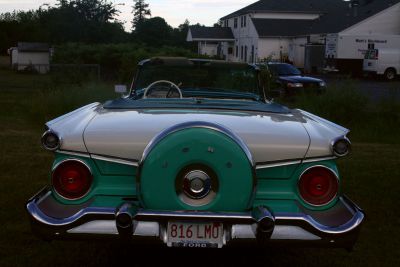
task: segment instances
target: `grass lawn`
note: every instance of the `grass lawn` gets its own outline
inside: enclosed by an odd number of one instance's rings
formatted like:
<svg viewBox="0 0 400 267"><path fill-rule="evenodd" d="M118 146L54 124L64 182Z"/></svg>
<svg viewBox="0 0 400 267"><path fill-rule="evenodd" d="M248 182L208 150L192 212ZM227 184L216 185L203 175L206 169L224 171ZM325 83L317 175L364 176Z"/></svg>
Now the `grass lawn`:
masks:
<svg viewBox="0 0 400 267"><path fill-rule="evenodd" d="M240 266L262 266L281 265L304 266L400 266L399 249L400 249L399 232L400 219L398 206L400 182L399 168L400 164L400 144L394 144L358 142L354 140L354 150L351 156L339 161L344 185L343 190L367 212L367 219L361 232L359 241L352 253L339 249L274 248L262 251L237 250L207 250L203 251L193 250L149 249L139 248L121 243L60 241L48 243L40 240L31 234L27 215L24 209L25 202L42 187L47 183L47 177L52 161L52 154L42 150L39 139L43 131L43 122L63 113L65 108L70 109L83 104L113 97L112 86L94 83L84 87L62 85L54 89L54 82L47 76L37 76L16 74L4 69L0 69L0 158L0 226L0 266L102 266L123 264L127 260L131 260L131 266L149 265L161 260L165 265L172 264L180 266L202 266L211 264L217 266L235 265ZM398 135L400 131L395 128L393 134Z"/></svg>

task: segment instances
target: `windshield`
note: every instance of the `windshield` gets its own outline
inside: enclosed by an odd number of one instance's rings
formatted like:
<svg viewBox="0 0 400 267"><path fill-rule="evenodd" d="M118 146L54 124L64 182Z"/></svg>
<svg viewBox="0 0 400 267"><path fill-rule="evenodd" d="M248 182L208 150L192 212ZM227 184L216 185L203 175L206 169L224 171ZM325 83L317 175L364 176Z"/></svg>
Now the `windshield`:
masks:
<svg viewBox="0 0 400 267"><path fill-rule="evenodd" d="M141 68L137 76L134 87L136 96L138 95L154 82L164 80L172 82L181 89L183 97L225 98L246 99L258 100L260 96L257 72L255 68L247 64L241 64L216 61L197 61L183 60L180 62L166 62L162 61L145 63Z"/></svg>
<svg viewBox="0 0 400 267"><path fill-rule="evenodd" d="M289 64L268 64L269 68L273 74L280 76L294 76L301 75L301 71L299 70L295 67Z"/></svg>

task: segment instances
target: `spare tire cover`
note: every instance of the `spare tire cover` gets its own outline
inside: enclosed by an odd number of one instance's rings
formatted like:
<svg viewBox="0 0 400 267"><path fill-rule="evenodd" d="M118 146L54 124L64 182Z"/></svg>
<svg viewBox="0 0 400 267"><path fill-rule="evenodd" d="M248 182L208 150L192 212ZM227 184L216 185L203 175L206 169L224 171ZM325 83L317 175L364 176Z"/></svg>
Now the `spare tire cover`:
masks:
<svg viewBox="0 0 400 267"><path fill-rule="evenodd" d="M139 195L142 206L147 209L158 210L198 210L221 211L243 211L249 208L253 197L255 184L253 167L247 150L241 145L228 133L209 127L190 127L169 133L161 138L156 142L151 144L151 148L145 156L140 167L140 172L138 176L138 183ZM182 196L183 176L192 170L200 169L213 179L213 183L214 196L209 196L205 202L200 200L186 201L190 197Z"/></svg>

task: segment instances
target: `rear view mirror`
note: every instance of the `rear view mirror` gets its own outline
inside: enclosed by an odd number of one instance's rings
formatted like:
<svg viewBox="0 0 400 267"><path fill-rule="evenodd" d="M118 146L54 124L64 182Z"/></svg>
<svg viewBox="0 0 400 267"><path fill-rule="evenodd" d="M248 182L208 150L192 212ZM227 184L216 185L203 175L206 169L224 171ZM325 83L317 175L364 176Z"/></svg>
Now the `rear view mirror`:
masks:
<svg viewBox="0 0 400 267"><path fill-rule="evenodd" d="M115 92L119 94L126 94L127 92L127 86L125 85L115 85Z"/></svg>

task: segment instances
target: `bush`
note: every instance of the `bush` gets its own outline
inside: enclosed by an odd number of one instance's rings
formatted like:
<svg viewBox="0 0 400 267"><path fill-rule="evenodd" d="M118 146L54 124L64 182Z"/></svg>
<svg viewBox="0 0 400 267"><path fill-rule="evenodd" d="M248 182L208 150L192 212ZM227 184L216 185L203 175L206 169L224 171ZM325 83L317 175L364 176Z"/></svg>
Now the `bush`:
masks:
<svg viewBox="0 0 400 267"><path fill-rule="evenodd" d="M394 143L400 143L400 141L396 133L400 132L400 104L396 97L383 99L378 102L374 102L356 90L352 80L349 80L346 85L338 87L329 87L326 93L322 95L313 95L303 94L296 97L294 101L288 102L282 99L282 102L293 108L300 108L343 126L351 130L351 136L354 141L361 142Z"/></svg>
<svg viewBox="0 0 400 267"><path fill-rule="evenodd" d="M136 70L137 63L145 59L156 56L168 56L191 57L198 57L198 55L184 48L172 47L162 47L156 48L138 44L113 44L91 45L87 45L72 43L56 47L52 63L59 64L99 64L101 68L101 77L105 80L112 80L121 83L129 84Z"/></svg>
<svg viewBox="0 0 400 267"><path fill-rule="evenodd" d="M118 97L114 91L113 85L104 83L88 83L80 85L52 85L47 88L41 90L30 98L27 103L30 111L29 116L31 117L30 121L35 125L42 125L46 122L88 104L96 102L101 102Z"/></svg>
<svg viewBox="0 0 400 267"><path fill-rule="evenodd" d="M347 85L343 87L332 87L328 88L327 92L321 95L317 95L303 94L296 98L296 102L295 103L297 107L319 115L327 119L346 126L350 126L364 117L368 112L368 98L356 91L351 81L349 81Z"/></svg>

